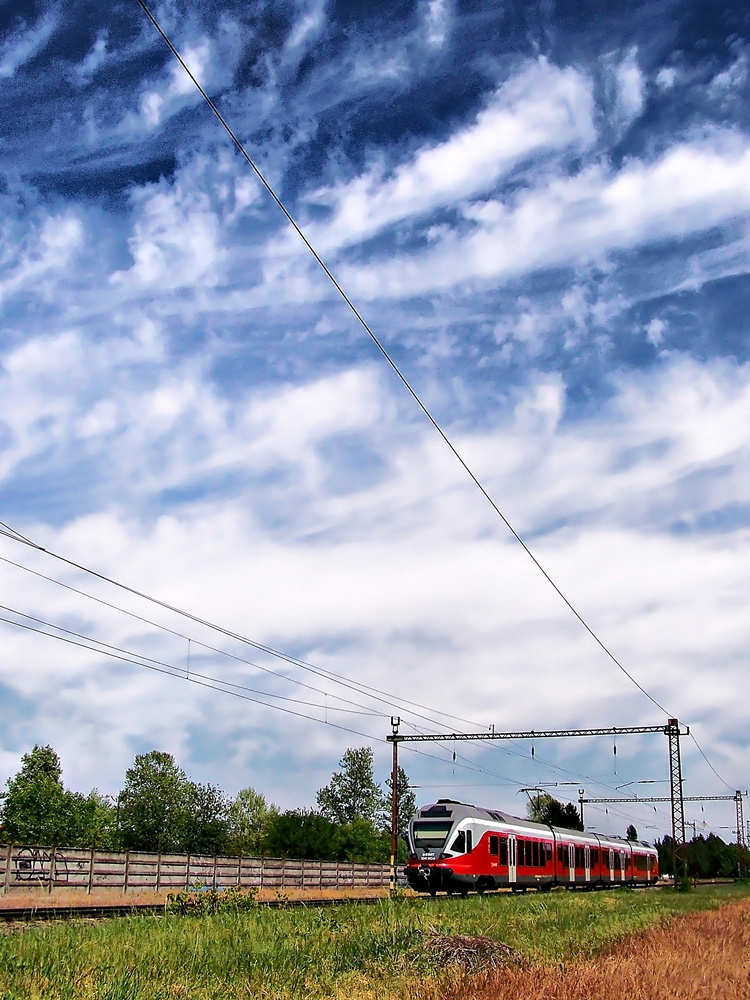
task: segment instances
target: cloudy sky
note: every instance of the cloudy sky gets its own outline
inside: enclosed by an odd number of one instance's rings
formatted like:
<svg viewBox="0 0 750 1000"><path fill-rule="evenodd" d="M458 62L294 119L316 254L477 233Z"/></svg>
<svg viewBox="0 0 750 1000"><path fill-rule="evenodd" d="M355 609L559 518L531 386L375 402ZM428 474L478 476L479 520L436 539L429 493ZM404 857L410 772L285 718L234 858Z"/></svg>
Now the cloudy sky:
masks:
<svg viewBox="0 0 750 1000"><path fill-rule="evenodd" d="M35 741L56 747L70 787L115 793L135 752L169 749L192 777L233 791L250 784L284 807L311 805L347 746L373 745L379 779L388 773L390 715L401 716L403 733L662 724L668 716L625 677L568 610L438 437L240 156L135 1L0 5L0 225L0 519L43 547L202 619L196 622L8 538L0 538L1 781ZM722 794L748 784L750 521L750 17L745 4L526 2L261 2L166 0L154 13L322 257L515 529L596 633L659 705L689 726L715 769L684 739L686 794ZM422 801L446 794L519 812L523 786L559 782L559 796L668 793L666 739L652 736L562 742L420 745L402 757ZM649 839L668 830L668 809L639 806L588 810L591 825L620 833L631 818ZM687 807L686 816L718 831L733 822L733 803Z"/></svg>

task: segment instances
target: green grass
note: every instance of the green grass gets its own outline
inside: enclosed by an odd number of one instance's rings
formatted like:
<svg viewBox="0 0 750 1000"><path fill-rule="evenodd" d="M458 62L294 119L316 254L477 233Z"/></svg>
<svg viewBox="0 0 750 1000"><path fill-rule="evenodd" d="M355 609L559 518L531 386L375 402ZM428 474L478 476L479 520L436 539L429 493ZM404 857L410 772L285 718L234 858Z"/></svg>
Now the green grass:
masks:
<svg viewBox="0 0 750 1000"><path fill-rule="evenodd" d="M445 899L440 901L386 900L375 906L344 906L326 909L259 910L206 917L133 917L91 924L76 921L24 928L0 938L0 1000L231 1000L254 997L315 1000L331 997L354 998L436 996L445 970L432 968L420 947L431 927L442 933L485 934L508 943L532 962L554 963L596 951L603 946L689 910L711 908L750 894L748 886L719 886L681 894L669 890L479 897Z"/></svg>

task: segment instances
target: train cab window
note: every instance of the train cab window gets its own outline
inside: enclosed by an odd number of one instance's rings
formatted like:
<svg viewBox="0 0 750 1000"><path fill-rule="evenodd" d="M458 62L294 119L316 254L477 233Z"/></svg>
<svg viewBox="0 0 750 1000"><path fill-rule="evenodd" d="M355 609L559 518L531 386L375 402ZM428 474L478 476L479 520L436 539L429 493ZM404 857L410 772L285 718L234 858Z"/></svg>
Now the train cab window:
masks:
<svg viewBox="0 0 750 1000"><path fill-rule="evenodd" d="M508 859L507 841L504 837L500 839L500 852L499 856L500 864L503 866L507 865Z"/></svg>
<svg viewBox="0 0 750 1000"><path fill-rule="evenodd" d="M450 851L457 853L466 853L466 838L465 831L461 830L456 836L451 846Z"/></svg>
<svg viewBox="0 0 750 1000"><path fill-rule="evenodd" d="M499 837L495 835L489 835L489 854L493 856L499 856Z"/></svg>

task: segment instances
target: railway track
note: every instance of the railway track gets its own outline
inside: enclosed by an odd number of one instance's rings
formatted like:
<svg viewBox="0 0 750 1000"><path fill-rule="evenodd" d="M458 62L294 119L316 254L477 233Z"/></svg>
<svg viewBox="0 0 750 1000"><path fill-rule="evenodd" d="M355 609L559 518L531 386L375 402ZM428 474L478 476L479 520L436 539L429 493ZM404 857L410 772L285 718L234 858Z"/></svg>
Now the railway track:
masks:
<svg viewBox="0 0 750 1000"><path fill-rule="evenodd" d="M25 922L41 920L90 919L138 915L163 915L165 911L165 903L133 903L129 904L97 904L74 906L37 906L6 908L0 908L0 923ZM280 899L255 901L258 908L281 909L312 907L316 908L348 904L365 905L377 903L388 897L380 896L370 896L356 897L343 897L278 900Z"/></svg>

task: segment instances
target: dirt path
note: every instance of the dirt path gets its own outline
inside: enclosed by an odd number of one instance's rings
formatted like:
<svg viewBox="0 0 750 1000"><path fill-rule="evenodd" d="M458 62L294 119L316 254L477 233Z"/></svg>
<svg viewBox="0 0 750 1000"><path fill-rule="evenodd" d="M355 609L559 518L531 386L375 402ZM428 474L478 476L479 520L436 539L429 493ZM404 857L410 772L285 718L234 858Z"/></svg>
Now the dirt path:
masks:
<svg viewBox="0 0 750 1000"><path fill-rule="evenodd" d="M445 994L445 1000L601 1000L750 1000L750 901L743 901L714 910L694 913L674 919L667 925L621 943L596 960L576 961L562 967L499 970L478 985L476 979Z"/></svg>
<svg viewBox="0 0 750 1000"><path fill-rule="evenodd" d="M48 894L42 889L11 892L0 896L0 909L13 909L37 906L42 907L54 907L65 909L81 906L103 905L124 906L139 904L159 904L165 901L167 893L138 892L134 891L124 894L111 890L95 890L90 894L80 890L70 890L60 889ZM289 900L315 900L323 898L385 898L390 894L387 887L373 888L349 888L316 890L318 889L302 890L292 888L281 890L263 889L256 896L259 901L272 901L282 897Z"/></svg>

